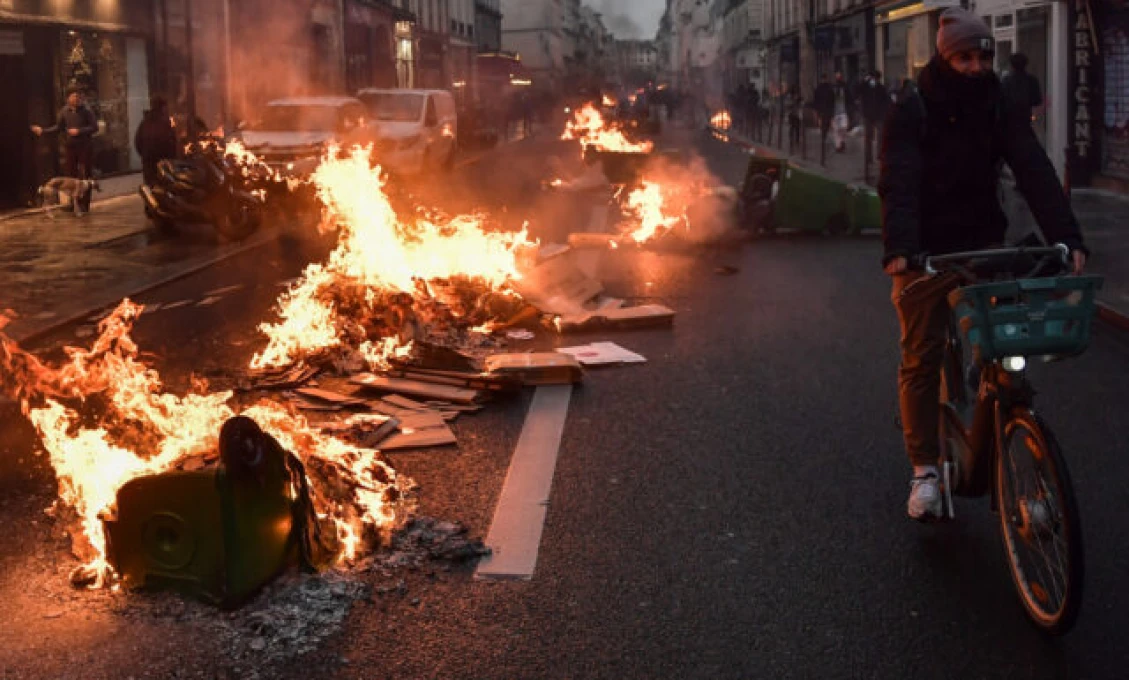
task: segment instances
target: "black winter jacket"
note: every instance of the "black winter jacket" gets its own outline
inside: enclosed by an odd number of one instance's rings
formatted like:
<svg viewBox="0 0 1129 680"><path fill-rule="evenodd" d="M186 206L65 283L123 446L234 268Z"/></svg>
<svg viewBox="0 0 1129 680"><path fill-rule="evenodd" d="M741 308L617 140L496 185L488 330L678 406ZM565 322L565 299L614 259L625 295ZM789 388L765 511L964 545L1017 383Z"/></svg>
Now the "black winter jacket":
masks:
<svg viewBox="0 0 1129 680"><path fill-rule="evenodd" d="M145 162L149 162L154 164L163 159L177 158L178 146L175 130L168 116L149 110L145 114L135 133L134 140L135 149Z"/></svg>
<svg viewBox="0 0 1129 680"><path fill-rule="evenodd" d="M888 113L883 131L879 191L882 201L884 247L883 264L898 256L949 253L1003 244L1008 223L999 202L998 185L1000 164L1006 161L1047 240L1085 251L1079 226L1051 163L1027 121L1003 104L999 81L995 76L974 80L954 73L935 55L918 78L918 95L908 87Z"/></svg>

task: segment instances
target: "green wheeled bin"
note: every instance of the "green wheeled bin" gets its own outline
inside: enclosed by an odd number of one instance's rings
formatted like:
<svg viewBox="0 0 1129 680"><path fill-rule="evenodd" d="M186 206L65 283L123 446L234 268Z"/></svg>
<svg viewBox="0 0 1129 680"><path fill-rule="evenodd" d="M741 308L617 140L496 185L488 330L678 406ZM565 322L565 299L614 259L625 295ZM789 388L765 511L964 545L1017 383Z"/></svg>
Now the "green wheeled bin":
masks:
<svg viewBox="0 0 1129 680"><path fill-rule="evenodd" d="M846 213L849 224L849 233L858 234L864 231L881 230L882 222L881 202L877 193L873 188L859 185L849 185L847 189Z"/></svg>
<svg viewBox="0 0 1129 680"><path fill-rule="evenodd" d="M842 234L850 230L850 221L848 215L848 192L845 184L808 169L789 164L784 171L775 203L773 216L776 227L796 231Z"/></svg>

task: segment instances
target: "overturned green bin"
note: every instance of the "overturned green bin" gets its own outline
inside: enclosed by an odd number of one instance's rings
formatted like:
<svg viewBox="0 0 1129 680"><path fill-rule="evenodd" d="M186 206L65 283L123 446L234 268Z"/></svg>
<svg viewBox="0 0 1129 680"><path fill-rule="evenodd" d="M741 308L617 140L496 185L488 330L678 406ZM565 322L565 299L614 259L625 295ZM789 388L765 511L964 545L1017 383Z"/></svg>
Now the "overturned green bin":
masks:
<svg viewBox="0 0 1129 680"><path fill-rule="evenodd" d="M115 514L104 519L108 560L128 588L173 589L225 608L236 607L300 557L301 532L309 517L308 495L296 492L302 484L294 467L296 459L246 417L230 419L221 432L219 464L205 470L173 471L133 479L118 490Z"/></svg>
<svg viewBox="0 0 1129 680"><path fill-rule="evenodd" d="M856 234L863 230L881 229L881 209L877 194L867 186L850 185L784 159L772 157L756 156L750 158L740 195L741 224L770 233L780 229L792 231L840 234Z"/></svg>

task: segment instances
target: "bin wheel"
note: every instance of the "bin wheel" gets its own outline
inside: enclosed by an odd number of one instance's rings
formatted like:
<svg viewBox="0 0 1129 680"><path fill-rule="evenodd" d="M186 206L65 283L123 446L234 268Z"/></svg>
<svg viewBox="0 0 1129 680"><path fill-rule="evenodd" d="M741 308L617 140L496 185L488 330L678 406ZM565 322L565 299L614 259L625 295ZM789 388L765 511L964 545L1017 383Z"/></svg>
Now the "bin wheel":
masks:
<svg viewBox="0 0 1129 680"><path fill-rule="evenodd" d="M850 223L845 214L839 213L829 217L826 225L826 229L829 234L835 236L840 236L846 234L850 228Z"/></svg>

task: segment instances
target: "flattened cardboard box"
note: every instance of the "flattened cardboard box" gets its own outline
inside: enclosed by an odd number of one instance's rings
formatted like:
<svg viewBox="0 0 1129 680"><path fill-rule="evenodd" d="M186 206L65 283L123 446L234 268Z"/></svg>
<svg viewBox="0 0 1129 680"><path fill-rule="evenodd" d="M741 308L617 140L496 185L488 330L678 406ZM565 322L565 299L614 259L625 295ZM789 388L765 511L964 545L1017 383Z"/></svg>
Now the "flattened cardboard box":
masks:
<svg viewBox="0 0 1129 680"><path fill-rule="evenodd" d="M600 294L603 290L602 284L586 275L577 264L571 251L567 251L548 259L526 272L521 279L513 282L514 287L523 298L545 313L556 314L575 314L583 311L585 303Z"/></svg>
<svg viewBox="0 0 1129 680"><path fill-rule="evenodd" d="M485 364L488 371L493 374L519 378L527 385L569 384L581 382L583 378L583 371L580 364L574 357L556 352L546 352L542 353L514 353L493 355L487 358Z"/></svg>
<svg viewBox="0 0 1129 680"><path fill-rule="evenodd" d="M659 304L651 304L615 309L602 309L576 314L561 316L557 324L560 332L566 332L604 328L628 330L626 329L661 327L672 326L675 314L674 310Z"/></svg>

